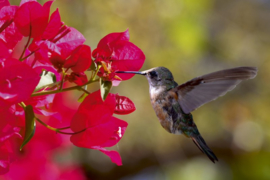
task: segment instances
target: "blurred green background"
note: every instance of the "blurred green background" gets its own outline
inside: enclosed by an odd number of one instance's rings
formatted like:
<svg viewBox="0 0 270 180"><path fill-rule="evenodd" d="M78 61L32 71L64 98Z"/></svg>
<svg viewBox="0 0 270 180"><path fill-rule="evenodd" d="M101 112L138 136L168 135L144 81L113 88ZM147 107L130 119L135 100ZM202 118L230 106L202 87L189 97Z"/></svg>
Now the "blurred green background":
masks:
<svg viewBox="0 0 270 180"><path fill-rule="evenodd" d="M214 165L188 138L167 133L160 125L150 103L147 80L143 77L137 76L114 87L112 91L129 97L135 103L137 110L132 114L118 117L129 123L126 133L118 145L112 148L120 152L124 165L119 167L112 163L108 157L98 151L74 147L71 153L60 158L74 160L82 166L89 179L152 180L150 179L183 180L219 180L242 179L270 179L270 109L270 83L270 0L264 0L159 0L58 0L53 3L52 11L58 7L62 18L66 25L76 28L85 36L87 45L94 49L101 38L112 32L121 32L129 29L131 41L143 50L146 56L146 60L142 70L160 66L164 66L170 69L174 75L176 81L180 84L194 77L218 70L240 66L255 66L259 68L259 72L256 78L242 83L233 91L193 112L194 119L203 137L220 160ZM18 1L14 0L10 4L18 4Z"/></svg>

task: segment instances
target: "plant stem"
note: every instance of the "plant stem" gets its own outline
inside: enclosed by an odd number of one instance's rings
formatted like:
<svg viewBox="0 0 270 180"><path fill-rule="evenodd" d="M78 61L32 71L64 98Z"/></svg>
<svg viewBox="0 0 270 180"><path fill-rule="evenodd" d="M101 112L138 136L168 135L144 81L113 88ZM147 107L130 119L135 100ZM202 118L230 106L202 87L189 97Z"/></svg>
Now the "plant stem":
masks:
<svg viewBox="0 0 270 180"><path fill-rule="evenodd" d="M97 67L97 68L94 75L91 79L92 80L94 80L98 72L102 65L99 64Z"/></svg>
<svg viewBox="0 0 270 180"><path fill-rule="evenodd" d="M74 135L82 132L86 130L87 129L84 129L80 131L72 133L64 132L60 130L64 130L70 128L70 127L59 128L55 128L50 126L35 116L35 119L40 123L49 129L58 133L63 134L70 135ZM24 108L26 108L26 105L22 102L20 103L19 104Z"/></svg>
<svg viewBox="0 0 270 180"><path fill-rule="evenodd" d="M68 127L58 128L56 129L63 130L71 128L70 127L69 125Z"/></svg>
<svg viewBox="0 0 270 180"><path fill-rule="evenodd" d="M41 48L39 48L33 51L29 54L20 60L24 60L31 56L33 54Z"/></svg>
<svg viewBox="0 0 270 180"><path fill-rule="evenodd" d="M41 120L39 118L35 117L36 120L43 125L49 129L57 132L60 131L56 128L54 128L48 125Z"/></svg>
<svg viewBox="0 0 270 180"><path fill-rule="evenodd" d="M54 90L50 91L41 92L37 92L31 95L31 97L46 95L50 94L54 94L63 92L77 89L79 90L83 90L83 91L88 94L90 93L82 88L82 87L86 85L90 84L94 82L98 82L99 80L100 79L95 79L99 70L101 67L101 65L98 65L97 70L95 72L94 76L85 84L81 86L75 86L67 88Z"/></svg>
<svg viewBox="0 0 270 180"><path fill-rule="evenodd" d="M80 87L80 90L84 91L86 94L92 94L88 91L83 87Z"/></svg>
<svg viewBox="0 0 270 180"><path fill-rule="evenodd" d="M99 81L99 79L94 79L96 80L91 80L85 84L81 86L75 86L67 88L65 88L61 90L60 89L56 90L49 91L43 92L38 92L31 95L31 97L39 96L44 95L59 93L67 91L74 90L76 89L81 90L81 87L87 85L87 84L91 84L91 83Z"/></svg>
<svg viewBox="0 0 270 180"><path fill-rule="evenodd" d="M37 89L36 88L34 92L36 92L44 88L46 88L56 86L62 81L60 81L46 85L43 86Z"/></svg>
<svg viewBox="0 0 270 180"><path fill-rule="evenodd" d="M60 86L59 90L62 90L63 88L64 83L66 74L65 70L62 68L62 77Z"/></svg>
<svg viewBox="0 0 270 180"><path fill-rule="evenodd" d="M23 102L18 103L20 104L20 106L24 108L25 110L26 106Z"/></svg>
<svg viewBox="0 0 270 180"><path fill-rule="evenodd" d="M60 128L59 129L57 128L52 127L45 123L41 120L39 118L35 117L36 120L47 128L58 133L63 134L70 135L74 135L82 132L86 130L87 129L84 129L80 131L72 133L65 132L61 131L61 130L69 128L70 127Z"/></svg>

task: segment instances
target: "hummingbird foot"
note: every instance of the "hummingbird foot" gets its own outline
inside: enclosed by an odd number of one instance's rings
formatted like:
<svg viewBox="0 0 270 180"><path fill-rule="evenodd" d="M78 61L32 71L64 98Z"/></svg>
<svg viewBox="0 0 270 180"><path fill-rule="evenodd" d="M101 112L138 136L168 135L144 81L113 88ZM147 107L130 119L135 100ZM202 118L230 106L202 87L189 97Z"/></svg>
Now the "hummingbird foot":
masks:
<svg viewBox="0 0 270 180"><path fill-rule="evenodd" d="M210 160L211 160L214 164L216 160L217 162L218 160L216 156L213 152L207 145L201 135L196 135L195 137L191 137L196 146L205 154L207 155Z"/></svg>

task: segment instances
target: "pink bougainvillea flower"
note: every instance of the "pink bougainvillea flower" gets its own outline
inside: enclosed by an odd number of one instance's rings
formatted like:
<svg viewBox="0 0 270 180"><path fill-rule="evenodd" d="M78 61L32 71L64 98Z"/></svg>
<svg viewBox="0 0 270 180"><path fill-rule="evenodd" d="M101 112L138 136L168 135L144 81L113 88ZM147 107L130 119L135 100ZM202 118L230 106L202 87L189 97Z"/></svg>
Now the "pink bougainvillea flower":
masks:
<svg viewBox="0 0 270 180"><path fill-rule="evenodd" d="M47 160L45 159L39 160L41 159L34 159L28 155L29 156L22 157L18 160L12 163L12 165L9 172L0 177L6 180L41 180L39 179L48 180L85 180L87 179L84 174L82 169L80 169L80 166L75 164L71 164L71 162L66 162L61 164L56 162L46 155ZM32 147L34 148L39 150L41 148ZM36 149L35 153L39 153ZM58 156L60 155L56 153L57 157Z"/></svg>
<svg viewBox="0 0 270 180"><path fill-rule="evenodd" d="M110 147L114 145L119 142L123 135L126 129L128 124L124 121L114 117L111 115L114 113L116 105L116 100L115 95L110 93L107 97L105 101L101 100L100 91L97 91L87 96L79 107L77 112L73 117L71 123L71 131L76 132L82 131L83 132L72 135L70 140L75 146L100 150L102 152L109 156L113 162L114 162L118 165L122 164L120 156L116 151L110 151L103 148L106 147Z"/></svg>
<svg viewBox="0 0 270 180"><path fill-rule="evenodd" d="M61 20L61 19L58 8L52 14L49 21L47 26L42 35L41 37L35 38L29 47L29 50L34 51L38 50L40 48L39 45L44 41L49 41L55 43L60 39L66 35L72 30L66 26L64 26L64 24Z"/></svg>
<svg viewBox="0 0 270 180"><path fill-rule="evenodd" d="M117 94L115 95L116 101L116 105L114 113L117 114L122 115L129 114L136 110L134 103L128 98L124 96L120 96Z"/></svg>
<svg viewBox="0 0 270 180"><path fill-rule="evenodd" d="M80 41L81 43L81 36L83 37L78 31L65 25L64 24L61 20L61 19L58 8L52 14L49 21L47 26L42 35L42 36L39 37L34 39L29 48L29 50L34 51L36 51L42 43L48 41L53 43L57 43L61 38L62 40L63 42L68 41L73 37L70 37L70 36L63 39L62 38L66 36L67 34L71 32L74 36L76 34L79 42ZM83 38L83 42L81 44L83 43L85 39ZM74 50L77 46L74 48L73 48ZM67 47L68 49L68 44Z"/></svg>
<svg viewBox="0 0 270 180"><path fill-rule="evenodd" d="M14 20L14 16L16 11L18 7L16 6L3 6L0 11L0 50L1 48L0 54L0 58L5 58L9 57L16 44L22 39L22 36L15 25ZM0 4L1 5L6 5L5 1L3 1L3 4Z"/></svg>
<svg viewBox="0 0 270 180"><path fill-rule="evenodd" d="M62 33L60 37L59 35L59 40L58 38L54 40L54 41L57 46L57 47L61 49L61 55L66 58L72 54L73 50L75 50L78 46L83 44L85 42L85 38L84 37L79 31L74 28L70 27L65 27L68 28L68 33L63 35Z"/></svg>
<svg viewBox="0 0 270 180"><path fill-rule="evenodd" d="M49 124L50 124L55 127L65 127L70 126L70 123L72 118L76 112L80 104L79 103L76 97L72 95L72 92L68 91L66 92L56 94L52 104L51 106L51 110L54 112L58 112L60 113L62 117L61 121L60 121L56 118L52 116L49 120ZM70 143L69 138L70 137L66 136L67 138ZM64 103L64 107L63 105Z"/></svg>
<svg viewBox="0 0 270 180"><path fill-rule="evenodd" d="M11 53L11 51L7 48L6 44L2 41L0 41L0 50L1 48L0 54L0 58L6 58L10 57Z"/></svg>
<svg viewBox="0 0 270 180"><path fill-rule="evenodd" d="M80 86L81 86L87 83L88 81L86 74L82 72L80 73L72 72L71 74L66 76L66 78L69 82L73 82Z"/></svg>
<svg viewBox="0 0 270 180"><path fill-rule="evenodd" d="M95 49L93 53L93 57L95 57L95 59L98 55L102 55L104 57L109 57L112 53L113 48L112 50L113 45L119 41L129 41L130 38L128 30L124 31L126 32L115 33L111 33L102 38L98 44L97 48Z"/></svg>
<svg viewBox="0 0 270 180"><path fill-rule="evenodd" d="M108 140L104 143L98 146L93 146L90 148L95 149L96 149L100 151L110 157L111 161L118 165L118 166L122 165L122 161L120 156L118 152L117 151L109 150L108 150L103 147L110 147L115 145L120 141L123 136L128 125L128 123L122 120L115 118L114 121L114 125L109 128L114 128L115 130L113 134L110 138L109 140Z"/></svg>
<svg viewBox="0 0 270 180"><path fill-rule="evenodd" d="M9 172L2 177L5 179L39 179L41 176L46 179L56 180L63 176L69 172L74 175L74 179L84 179L78 168L74 164L73 168L78 169L77 173L73 174L71 169L62 165L53 162L53 157L55 153L55 150L62 152L64 150L68 150L71 145L68 136L64 136L51 132L45 127L39 124L37 126L35 134L29 143L24 147L23 152L17 150L20 148L18 147L22 142L21 135L15 132L24 132L22 131L15 131L19 123L18 123L13 111L7 111L7 108L2 111L2 107L6 107L5 102L0 100L0 115L4 120L8 119L9 121L0 121L0 169L0 173L7 173L9 165L12 161L12 167ZM67 121L70 124L70 118L75 113L75 109L71 109L70 107L77 108L76 102L68 103L63 104L70 96L70 91L65 93L57 94L58 95L53 105L52 110L61 112L63 115L63 121ZM29 103L36 104L38 106L42 105L47 102L51 102L50 97L46 96L46 100L41 95L36 102L32 101L25 101L25 103ZM60 125L60 121L56 120L55 117L49 117L49 125L64 127ZM16 116L24 116L24 113L18 115L18 112L16 108ZM24 126L24 122L19 124ZM2 145L2 140L6 143ZM69 95L63 97L63 94ZM32 169L28 167L33 166ZM10 124L5 125L8 122Z"/></svg>
<svg viewBox="0 0 270 180"><path fill-rule="evenodd" d="M119 142L123 136L125 132L128 125L128 123L120 119L114 117L113 116L111 120L113 123L113 125L111 125L111 128L115 129L114 133L112 135L109 140L108 140L104 143L99 145L102 147L109 147L113 146Z"/></svg>
<svg viewBox="0 0 270 180"><path fill-rule="evenodd" d="M84 43L85 39L81 33L75 29L67 26L62 23L58 8L53 12L51 16L49 16L50 12L50 8L53 1L47 1L42 7L38 2L34 0L22 0L20 6L16 12L15 15L14 21L20 32L22 34L25 36L29 36L33 38L33 40L28 49L31 53L35 53L35 57L32 66L37 62L44 64L51 64L58 72L62 72L62 69L67 60L68 57L72 55L69 59L66 65L67 68L71 68L75 72L80 73L90 66L91 62L91 51L89 45L87 50L86 46L79 48L77 47ZM75 53L79 53L81 55L76 55ZM77 60L79 62L76 66Z"/></svg>
<svg viewBox="0 0 270 180"><path fill-rule="evenodd" d="M66 61L64 65L65 68L70 68L73 72L77 72L78 73L86 71L90 66L92 61L91 56L91 50L89 46L85 45L80 45L73 51L71 55Z"/></svg>
<svg viewBox="0 0 270 180"><path fill-rule="evenodd" d="M24 148L23 151L14 151L16 161L12 162L12 165L9 172L1 177L5 179L24 180L40 179L41 176L43 180L44 179L57 180L62 179L62 176L65 179L73 179L84 180L85 178L82 172L76 164L71 165L70 163L61 164L57 162L53 161L54 157L69 150L71 143L67 146L68 139L64 139L63 137L58 134L51 132L47 128L40 125L36 129L35 135ZM65 178L67 175L71 175L69 178ZM1 158L1 153L0 158Z"/></svg>
<svg viewBox="0 0 270 180"><path fill-rule="evenodd" d="M109 34L100 40L97 47L93 52L92 55L97 63L101 63L102 67L99 75L106 80L125 80L129 79L135 75L133 74L120 74L116 77L114 73L116 71L138 71L142 66L145 60L145 56L143 52L135 45L129 41L129 33L127 29L125 32L117 33L113 33ZM113 75L107 75L111 73Z"/></svg>
<svg viewBox="0 0 270 180"><path fill-rule="evenodd" d="M33 67L34 70L39 74L40 74L45 70L51 72L55 75L56 79L56 81L59 81L61 79L61 75L58 73L56 69L52 67L52 65L48 63L49 62L43 64L38 62L36 62Z"/></svg>
<svg viewBox="0 0 270 180"><path fill-rule="evenodd" d="M12 127L8 125L3 128L1 126L0 145L0 174L4 174L8 172L10 163L12 163L15 159L15 153L18 147L16 145L21 138L22 138L20 134L19 135L20 128L18 128Z"/></svg>
<svg viewBox="0 0 270 180"><path fill-rule="evenodd" d="M32 105L33 109L35 114L38 114L46 116L54 116L59 117L59 113L57 112L51 112L53 111L49 110L50 108L50 103L51 105L54 99L55 95L56 94L48 94L50 95L38 96L32 97L25 101L23 102L27 105ZM22 109L21 109L22 111L24 110Z"/></svg>
<svg viewBox="0 0 270 180"><path fill-rule="evenodd" d="M35 45L38 50L35 54L39 53L37 59L38 62L44 63L49 61L58 71L59 72L61 72L64 65L67 59L76 49L76 48L84 43L85 39L81 33L75 29L74 28L63 26L68 29L67 30L57 35L55 39L53 39L54 42L46 40L42 40L34 42L36 43ZM85 50L87 48L83 47L85 52L80 52L82 60L85 65L85 57L87 53ZM76 68L80 67L78 64L75 68L76 71ZM89 64L90 63L91 65L91 61L87 63ZM73 64L71 63L71 65L75 65Z"/></svg>
<svg viewBox="0 0 270 180"><path fill-rule="evenodd" d="M19 9L16 12L14 19L14 21L19 30L23 36L29 36L33 38L36 38L41 36L45 30L48 24L49 16L49 10L52 3L52 1L49 1L44 4L44 6L41 6L38 2L34 1L29 1L20 5Z"/></svg>
<svg viewBox="0 0 270 180"><path fill-rule="evenodd" d="M10 103L12 104L21 102L27 100L30 96L34 90L38 83L40 79L40 77L32 68L16 59L8 58L10 59L4 59L0 60L1 65L0 70L0 98L4 99Z"/></svg>
<svg viewBox="0 0 270 180"><path fill-rule="evenodd" d="M54 116L58 117L59 115L59 113L58 112L54 112L50 110L49 111L49 107L52 103L54 99L55 95L56 94L51 94L47 95L31 97L25 101L23 102L27 105L32 105L34 112L34 113L39 114L46 116ZM36 73L40 75L41 74L45 71L43 70L48 71L54 73L56 80L56 81L60 81L60 74L53 68L51 64L47 63L41 64L43 63L37 62L36 62L32 68ZM30 66L31 66L33 62L29 57L22 62ZM23 112L23 108L19 107L17 107L17 111L19 111L19 110ZM53 87L49 89L47 87L47 90L55 90L55 87ZM41 91L45 89L43 89L38 90Z"/></svg>
<svg viewBox="0 0 270 180"><path fill-rule="evenodd" d="M16 117L13 112L12 109L8 103L2 100L0 100L0 116L2 120L0 122L0 170L0 174L3 174L9 171L9 164L14 161L16 149L18 148L18 142L22 137L19 133L21 128L17 126L19 125L17 122Z"/></svg>
<svg viewBox="0 0 270 180"><path fill-rule="evenodd" d="M15 25L14 21L14 17L15 13L18 8L17 6L4 6L0 11L0 40L5 44L8 49L14 49L15 45L22 39L22 35L18 30L18 29Z"/></svg>
<svg viewBox="0 0 270 180"><path fill-rule="evenodd" d="M51 42L55 42L52 40L57 36L59 32L61 27L62 27L64 23L61 20L60 14L58 9L56 9L52 14L50 18L49 22L43 34L41 39L47 39L53 41ZM60 31L64 31L67 29L64 29Z"/></svg>
<svg viewBox="0 0 270 180"><path fill-rule="evenodd" d="M103 100L102 100L100 95L100 91L95 91L86 97L79 107L71 122L71 127L72 131L77 132L89 127L93 127L99 124L109 121L114 111L116 102L115 103L115 98L113 94L109 94L104 102ZM80 120L78 120L82 117L86 117Z"/></svg>
<svg viewBox="0 0 270 180"><path fill-rule="evenodd" d="M21 4L15 15L14 21L20 32L25 36L29 36L34 38L32 42L29 47L29 50L33 52L38 53L38 51L44 51L42 53L38 54L36 60L42 63L46 62L49 58L51 60L54 66L63 66L64 62L78 46L84 43L85 39L82 34L75 29L67 26L62 22L58 9L55 10L49 18L50 8L53 1L47 1L42 7L38 2L26 0L21 2ZM50 56L48 59L48 52ZM46 55L44 53L47 51Z"/></svg>
<svg viewBox="0 0 270 180"><path fill-rule="evenodd" d="M121 157L117 151L112 150L108 150L99 146L93 148L96 149L100 151L110 157L111 161L119 166L123 165L122 164L122 162Z"/></svg>
<svg viewBox="0 0 270 180"><path fill-rule="evenodd" d="M85 42L85 38L84 37L80 32L75 29L71 27L63 26L63 30L61 30L60 34L57 34L57 35L53 41L40 41L37 43L39 47L42 43L43 44L45 45L41 48L45 48L45 47L51 52L53 52L59 55L64 59L65 59L70 56L75 49L80 45L81 45Z"/></svg>
<svg viewBox="0 0 270 180"><path fill-rule="evenodd" d="M5 6L9 6L10 5L9 0L3 0L1 1L0 2L0 9Z"/></svg>

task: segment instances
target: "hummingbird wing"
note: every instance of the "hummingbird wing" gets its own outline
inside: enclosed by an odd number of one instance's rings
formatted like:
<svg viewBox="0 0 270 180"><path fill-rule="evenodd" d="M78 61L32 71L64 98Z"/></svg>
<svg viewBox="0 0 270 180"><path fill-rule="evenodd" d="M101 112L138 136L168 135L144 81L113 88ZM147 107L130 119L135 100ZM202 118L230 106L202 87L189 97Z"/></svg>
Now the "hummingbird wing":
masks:
<svg viewBox="0 0 270 180"><path fill-rule="evenodd" d="M257 67L238 67L236 68L228 69L215 72L198 77L195 78L173 89L178 95L178 101L182 108L185 114L187 114L206 103L216 99L217 97L225 95L229 91L235 88L237 84L239 84L242 80L251 79L255 77L257 73Z"/></svg>

